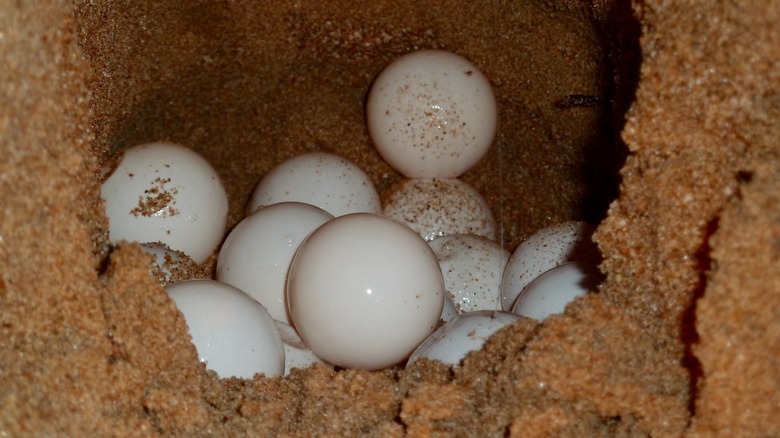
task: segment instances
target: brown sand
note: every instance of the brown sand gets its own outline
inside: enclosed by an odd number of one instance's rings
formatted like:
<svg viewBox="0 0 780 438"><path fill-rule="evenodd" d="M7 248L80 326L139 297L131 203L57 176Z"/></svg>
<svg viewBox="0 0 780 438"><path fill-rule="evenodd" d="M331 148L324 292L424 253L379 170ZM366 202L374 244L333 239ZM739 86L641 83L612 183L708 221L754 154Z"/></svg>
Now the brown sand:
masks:
<svg viewBox="0 0 780 438"><path fill-rule="evenodd" d="M641 79L635 90L638 30L627 2L597 0L590 9L568 1L492 2L377 2L359 9L346 0L310 5L202 1L185 7L176 2L19 2L0 0L0 431L0 436L309 435L629 436L780 436L780 227L778 133L780 71L777 67L779 5L758 1L726 5L702 0L684 7L665 0L637 4L641 32ZM625 158L616 134L630 105L622 135L631 151L623 167L620 194L597 231L607 280L600 290L539 325L525 320L504 330L455 370L431 361L374 373L316 367L276 379L222 380L199 364L182 319L148 270L148 260L134 244L109 250L96 187L111 152L147 140L172 140L191 146L215 164L229 189L233 225L256 179L282 159L309 150L335 151L361 164L383 191L400 178L370 149L361 107L372 78L394 57L420 47L447 47L473 60L493 82L501 109L501 129L486 161L463 177L486 195L502 226L502 240L509 250L535 229L567 219L600 220L617 191L616 172ZM598 96L596 106L571 106L573 94Z"/></svg>

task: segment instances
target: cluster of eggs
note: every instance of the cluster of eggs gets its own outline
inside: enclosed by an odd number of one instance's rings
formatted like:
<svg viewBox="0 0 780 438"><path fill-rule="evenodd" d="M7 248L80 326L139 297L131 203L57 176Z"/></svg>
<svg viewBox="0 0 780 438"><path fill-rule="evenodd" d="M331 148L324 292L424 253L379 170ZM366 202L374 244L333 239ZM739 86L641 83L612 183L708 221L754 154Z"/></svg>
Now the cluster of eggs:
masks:
<svg viewBox="0 0 780 438"><path fill-rule="evenodd" d="M348 368L377 370L425 356L457 365L467 352L478 348L495 330L524 316L539 319L562 311L568 301L596 287L589 279L597 278L589 227L582 223L567 223L536 233L511 255L496 242L496 227L490 208L478 192L457 178L475 165L491 147L497 124L496 102L487 79L468 60L444 50L422 50L399 58L381 73L370 90L366 111L369 133L382 158L407 178L392 189L383 206L370 178L352 162L329 153L310 153L287 160L267 173L256 186L247 207L247 215L222 241L227 219L227 195L215 171L203 158L184 146L160 143L145 144L125 150L114 171L102 185L111 241L140 241L164 271L163 261L186 257L203 264L219 247L215 279L185 280L166 285L166 291L184 316L200 359L223 377L277 376L316 362Z"/></svg>

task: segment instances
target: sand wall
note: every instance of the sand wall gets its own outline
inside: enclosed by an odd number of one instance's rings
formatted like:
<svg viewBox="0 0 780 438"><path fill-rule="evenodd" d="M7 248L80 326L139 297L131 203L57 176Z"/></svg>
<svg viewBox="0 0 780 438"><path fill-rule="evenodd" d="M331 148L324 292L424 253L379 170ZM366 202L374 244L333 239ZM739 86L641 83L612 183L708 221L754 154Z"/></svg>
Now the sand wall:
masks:
<svg viewBox="0 0 780 438"><path fill-rule="evenodd" d="M780 434L780 269L780 219L777 134L780 79L776 59L780 8L771 2L714 3L644 2L635 6L642 33L639 87L633 89L630 66L608 63L604 55L630 63L632 30L624 2L594 2L592 12L565 2L532 2L486 7L464 1L406 16L382 4L351 12L346 4L266 8L257 4L204 3L185 9L163 3L131 7L124 3L46 1L25 3L2 0L0 4L0 339L0 433L7 435L295 435L421 435L618 436L771 436ZM108 249L96 188L101 165L112 151L149 138L194 142L217 166L230 187L234 223L252 180L286 156L314 149L337 150L365 166L381 188L397 180L365 146L361 104L371 78L390 58L416 47L445 47L465 53L484 69L495 85L502 110L502 130L487 162L466 177L498 207L508 248L535 229L558 220L598 216L609 201L614 179L593 179L623 162L622 147L605 127L622 125L622 109L631 104L622 133L628 152L618 198L597 231L607 279L602 288L541 325L524 321L502 332L455 370L423 361L410 368L371 373L314 368L283 379L221 380L198 363L183 320L151 276L137 246ZM561 95L577 92L611 96L614 105L564 110L554 105ZM531 57L518 49L518 41L557 56ZM542 86L544 71L556 72L550 96ZM508 190L489 191L500 182L490 176L497 168ZM246 152L245 167L223 154ZM530 143L540 148L520 148L520 131ZM589 165L586 156L609 157ZM295 111L292 100L311 102ZM249 89L261 97L241 99Z"/></svg>

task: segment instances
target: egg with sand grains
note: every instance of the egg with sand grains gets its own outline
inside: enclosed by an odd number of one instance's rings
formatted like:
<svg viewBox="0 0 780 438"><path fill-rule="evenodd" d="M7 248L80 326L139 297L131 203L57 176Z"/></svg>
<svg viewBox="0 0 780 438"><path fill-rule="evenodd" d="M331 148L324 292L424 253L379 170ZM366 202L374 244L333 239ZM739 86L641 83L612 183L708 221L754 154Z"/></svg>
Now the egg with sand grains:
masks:
<svg viewBox="0 0 780 438"><path fill-rule="evenodd" d="M374 370L385 368L403 361L436 327L442 312L444 296L444 283L435 255L426 242L412 230L400 223L374 214L356 213L335 218L312 233L300 247L293 260L288 277L288 302L292 319L305 344L324 361L341 367Z"/></svg>
<svg viewBox="0 0 780 438"><path fill-rule="evenodd" d="M185 254L180 251L173 251L165 245L160 243L144 243L140 245L144 252L152 256L152 262L150 266L150 272L155 279L163 286L192 278L198 276L202 277L206 274L200 270L200 266L193 261Z"/></svg>
<svg viewBox="0 0 780 438"><path fill-rule="evenodd" d="M216 371L221 378L231 377L252 378L257 372L269 377L281 376L284 371L285 363L283 343L274 320L264 307L238 289L226 284L212 280L189 280L167 286L165 290L184 317L200 360L205 363L207 368Z"/></svg>
<svg viewBox="0 0 780 438"><path fill-rule="evenodd" d="M195 152L181 145L161 143L148 143L124 150L115 170L101 186L101 196L105 203L106 214L109 220L109 237L112 242L124 240L142 243L151 242L161 242L173 250L181 251L198 263L203 263L211 256L221 241L226 228L228 204L226 192L216 172L208 162Z"/></svg>
<svg viewBox="0 0 780 438"><path fill-rule="evenodd" d="M369 176L355 164L345 158L329 153L315 152L301 155L288 159L275 167L260 180L254 189L247 207L247 214L251 214L259 208L281 202L301 202L316 206L335 216L358 212L381 213L381 205L379 196Z"/></svg>
<svg viewBox="0 0 780 438"><path fill-rule="evenodd" d="M428 243L436 255L444 278L447 295L452 301L458 313L462 313L481 310L501 310L500 295L500 287L502 275L507 261L510 255L502 246L495 242L480 236L461 234L438 237Z"/></svg>
<svg viewBox="0 0 780 438"><path fill-rule="evenodd" d="M443 236L458 234L473 234L495 240L497 235L495 220L488 204L478 191L466 183L456 178L447 178L443 179L405 179L393 185L384 195L384 215L407 225L417 232L427 241Z"/></svg>
<svg viewBox="0 0 780 438"><path fill-rule="evenodd" d="M450 178L459 176L474 166L486 154L492 143L497 127L497 104L488 80L473 64L461 56L442 50L421 50L400 57L381 72L372 86L367 101L366 114L369 133L378 152L390 166L409 178Z"/></svg>
<svg viewBox="0 0 780 438"><path fill-rule="evenodd" d="M597 266L600 262L601 256L598 248L592 239L594 227L588 223L572 221L549 226L536 232L521 243L510 257L503 274L501 286L501 294L502 308L507 311L511 310L518 297L525 287L538 277L547 271L566 262L584 261Z"/></svg>

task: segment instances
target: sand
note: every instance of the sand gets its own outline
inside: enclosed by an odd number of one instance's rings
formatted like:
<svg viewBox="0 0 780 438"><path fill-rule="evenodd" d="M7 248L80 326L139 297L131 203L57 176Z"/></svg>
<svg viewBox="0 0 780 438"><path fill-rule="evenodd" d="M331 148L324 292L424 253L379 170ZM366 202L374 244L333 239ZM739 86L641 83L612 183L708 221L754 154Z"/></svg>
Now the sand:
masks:
<svg viewBox="0 0 780 438"><path fill-rule="evenodd" d="M359 8L345 0L307 5L282 2L201 2L182 7L178 2L0 2L0 341L0 436L142 436L325 435L602 436L780 436L780 244L780 163L777 140L780 35L776 30L780 6L758 1L738 3L649 1L638 3L598 0L589 6L575 1L481 2L377 2ZM229 189L231 226L238 222L252 185L276 163L308 150L337 152L364 167L382 192L401 179L371 149L361 111L371 79L396 56L423 47L446 48L470 58L492 81L501 110L500 131L485 161L462 178L484 193L498 220L502 244L510 250L534 230L563 220L584 219L599 223L597 234L606 279L599 289L541 324L524 320L502 331L455 369L428 361L378 372L310 368L284 378L220 379L199 363L182 318L148 269L148 260L136 245L109 246L98 191L100 180L113 153L141 141L164 140L186 143L212 161Z"/></svg>

